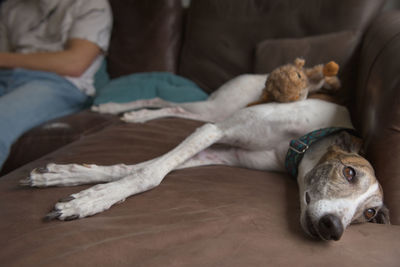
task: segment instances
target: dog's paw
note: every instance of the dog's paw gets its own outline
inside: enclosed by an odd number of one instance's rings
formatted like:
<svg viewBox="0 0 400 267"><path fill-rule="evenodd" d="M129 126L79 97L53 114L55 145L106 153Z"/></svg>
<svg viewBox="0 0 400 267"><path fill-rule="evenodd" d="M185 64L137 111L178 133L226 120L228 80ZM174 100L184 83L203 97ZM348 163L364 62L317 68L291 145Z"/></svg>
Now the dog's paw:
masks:
<svg viewBox="0 0 400 267"><path fill-rule="evenodd" d="M109 103L101 104L96 106L92 106L91 109L92 111L104 114L112 114L116 115L125 111L126 111L126 109L125 105L118 103L111 102Z"/></svg>
<svg viewBox="0 0 400 267"><path fill-rule="evenodd" d="M66 221L82 218L99 213L108 209L113 205L125 201L125 195L119 185L114 183L108 183L106 184L100 184L65 198L59 200L59 202L55 204L54 209L49 213L48 213L44 219L48 221L55 219Z"/></svg>
<svg viewBox="0 0 400 267"><path fill-rule="evenodd" d="M165 175L163 172L156 168L150 167L144 167L136 170L131 174L125 177L115 181L103 184L99 184L60 200L55 206L53 211L48 214L45 219L50 220L54 219L65 220L69 220L81 218L93 215L108 209L113 205L122 202L127 198L133 195L147 191L159 185Z"/></svg>
<svg viewBox="0 0 400 267"><path fill-rule="evenodd" d="M55 164L51 163L44 167L34 169L27 178L20 180L20 185L25 186L39 187L60 186L71 186L90 183L112 181L125 176L130 172L128 166L121 164L109 166L100 166L93 164Z"/></svg>
<svg viewBox="0 0 400 267"><path fill-rule="evenodd" d="M60 165L51 163L46 165L46 167L42 167L32 170L30 174L27 178L20 180L20 185L25 186L39 187L60 186L71 186L81 184L86 179L84 178L88 176L87 172L93 165L86 165L72 164Z"/></svg>
<svg viewBox="0 0 400 267"><path fill-rule="evenodd" d="M159 117L158 114L158 110L153 110L143 109L143 110L128 112L124 113L120 120L122 120L128 123L144 123L151 120Z"/></svg>

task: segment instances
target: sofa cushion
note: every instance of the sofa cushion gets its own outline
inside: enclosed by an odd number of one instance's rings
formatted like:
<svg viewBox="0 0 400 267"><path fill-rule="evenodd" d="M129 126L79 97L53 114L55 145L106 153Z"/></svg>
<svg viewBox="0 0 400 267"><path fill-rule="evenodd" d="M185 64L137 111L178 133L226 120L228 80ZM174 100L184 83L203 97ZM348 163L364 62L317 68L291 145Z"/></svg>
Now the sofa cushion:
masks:
<svg viewBox="0 0 400 267"><path fill-rule="evenodd" d="M124 163L131 164L154 158L172 149L201 123L182 119L162 119L143 124L131 124L115 123L98 132L77 141L0 179L0 262L6 266L215 266L397 266L400 241L400 228L396 226L371 224L355 225L349 227L340 241L327 243L310 240L302 231L299 222L299 204L296 182L284 174L221 166L198 167L171 172L157 188L129 198L123 203L116 205L109 210L91 217L69 222L43 222L42 218L59 199L84 189L89 186L38 189L22 188L18 185L18 180L25 177L32 168L42 166L49 162L66 163L72 162L106 164Z"/></svg>
<svg viewBox="0 0 400 267"><path fill-rule="evenodd" d="M298 38L348 30L363 32L370 22L377 14L384 3L382 0L352 0L340 2L333 0L284 1L280 0L261 1L253 0L193 0L189 9L187 26L180 67L180 74L191 79L208 92L214 91L222 84L228 80L240 74L253 72L254 60L254 50L257 44L266 39L283 38Z"/></svg>
<svg viewBox="0 0 400 267"><path fill-rule="evenodd" d="M142 99L148 99L157 97L174 102L188 102L205 100L208 96L205 92L200 89L196 84L187 79L180 76L165 72L153 72L149 73L140 73L123 76L112 80L105 86L98 91L94 100L94 104L96 105L109 102L127 102Z"/></svg>
<svg viewBox="0 0 400 267"><path fill-rule="evenodd" d="M354 89L356 81L356 75L354 65L357 58L358 45L361 39L361 33L349 31L342 31L344 32L333 33L308 37L300 38L271 39L260 42L256 47L254 63L254 73L269 73L276 68L283 64L292 63L296 57L300 57L306 60L306 67L311 67L320 64L326 63L332 60L338 63L340 67L338 75L342 84L341 90L336 93L342 103L347 103L351 97L350 92Z"/></svg>
<svg viewBox="0 0 400 267"><path fill-rule="evenodd" d="M176 72L181 41L182 31L183 9L181 4L181 0L132 0L128 1L124 0L111 0L110 2L114 19L109 51L108 52L108 70L111 77L113 78L136 72L161 71L165 71Z"/></svg>

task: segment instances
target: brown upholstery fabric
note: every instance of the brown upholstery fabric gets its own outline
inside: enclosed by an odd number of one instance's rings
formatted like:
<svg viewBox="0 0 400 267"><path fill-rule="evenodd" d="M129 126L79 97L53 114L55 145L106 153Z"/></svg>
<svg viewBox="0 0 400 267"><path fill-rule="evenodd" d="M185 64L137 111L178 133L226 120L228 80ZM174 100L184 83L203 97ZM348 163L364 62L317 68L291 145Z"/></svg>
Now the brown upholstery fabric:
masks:
<svg viewBox="0 0 400 267"><path fill-rule="evenodd" d="M344 32L334 33L301 38L275 39L271 39L263 41L256 46L255 59L254 58L255 65L254 69L255 73L269 73L283 63L292 63L295 58L299 57L306 60L306 67L310 67L318 64L322 64L332 60L338 63L341 68L346 63L347 63L353 54L356 47L360 40L360 33L345 31ZM340 46L336 45L340 42Z"/></svg>
<svg viewBox="0 0 400 267"><path fill-rule="evenodd" d="M342 84L340 91L336 93L341 102L346 104L350 99L350 91L354 91L356 73L354 73L354 66L357 58L359 45L361 40L361 33L348 31L333 33L302 38L272 39L264 41L258 44L256 48L254 63L254 73L269 73L276 68L283 64L292 63L296 57L300 57L306 60L306 67L311 67L319 64L323 64L332 60L338 63L340 67L338 75Z"/></svg>
<svg viewBox="0 0 400 267"><path fill-rule="evenodd" d="M347 229L341 241L328 243L312 241L303 234L299 224L299 203L296 183L286 174L271 173L238 168L217 166L201 167L177 171L168 175L159 187L133 197L103 213L88 218L70 222L42 222L41 218L50 210L58 199L86 188L86 186L38 189L20 188L17 179L24 178L33 167L42 166L47 162L80 162L104 164L137 162L149 159L164 153L172 148L201 123L187 120L175 119L163 119L144 124L114 124L95 134L88 136L49 155L44 159L35 161L0 179L0 262L6 266L228 266L396 266L398 262L398 248L400 244L400 232L397 226L388 226L373 224L354 225Z"/></svg>
<svg viewBox="0 0 400 267"><path fill-rule="evenodd" d="M208 92L212 92L228 80L240 74L253 72L253 55L256 44L267 39L280 38L296 38L348 30L362 32L379 11L385 1L379 0L349 0L343 5L334 0L306 0L302 1L294 0L283 1L279 0L260 1L256 0L193 0L188 15L188 22L182 55L180 70L181 74L193 80Z"/></svg>
<svg viewBox="0 0 400 267"><path fill-rule="evenodd" d="M56 135L45 135L40 127L31 132L38 136L26 136L26 144L18 149L18 156L47 146L58 147L57 135L71 134L75 141L41 158L25 165L0 179L0 266L7 266L288 266L399 266L400 233L399 132L400 105L399 64L400 41L399 37L400 13L390 13L380 16L366 34L361 53L361 61L355 67L360 70L356 98L353 103L354 122L367 141L366 152L383 186L386 201L391 211L393 225L362 224L350 226L339 242L320 242L311 240L302 232L299 222L299 198L295 181L283 174L220 166L199 167L171 172L157 188L130 198L109 210L91 217L71 222L45 222L41 220L59 199L84 189L89 186L35 189L19 187L18 180L26 177L32 169L50 162L62 163L131 164L154 158L170 150L202 123L179 119L161 119L142 124L124 124L115 116L109 121L100 115L84 112L72 117L84 133L87 126L91 134L84 134L60 128ZM189 12L187 40L183 54L181 71L211 91L233 76L253 70L255 46L261 42L275 38L298 38L342 31L363 31L382 5L383 0L350 0L346 1L320 0L194 0ZM174 33L176 15L180 8L174 9L178 1L111 1L115 15L119 11L116 21L123 31L118 34L124 38L116 43L129 52L111 55L115 67L122 68L113 75L123 75L125 71L148 70L156 66L175 66L175 54L166 51L175 51L174 37L165 43L157 41L166 39L148 37L154 32L149 17L156 21L170 21L172 25L161 23L157 26ZM82 121L80 116L95 116L96 123ZM148 12L130 11L134 6L148 8ZM148 47L152 54L134 55L142 52L142 47ZM166 49L159 56L154 48ZM172 16L162 7L171 7ZM161 15L152 18L148 13ZM136 45L135 50L128 50Z"/></svg>
<svg viewBox="0 0 400 267"><path fill-rule="evenodd" d="M371 28L366 35L362 51L362 60L360 64L360 71L357 100L358 113L355 116L355 122L364 135L364 139L367 143L366 152L374 167L385 192L385 200L390 209L393 223L400 223L400 144L399 140L400 134L400 81L399 77L400 71L400 11L383 14L376 20Z"/></svg>
<svg viewBox="0 0 400 267"><path fill-rule="evenodd" d="M17 142L12 147L8 158L0 172L0 176L4 175L13 170L61 147L92 133L100 130L113 122L118 120L118 118L114 116L104 115L86 110L81 112L50 121L32 129L19 138Z"/></svg>
<svg viewBox="0 0 400 267"><path fill-rule="evenodd" d="M118 77L122 75L138 72L163 71L176 72L178 64L178 59L181 43L183 11L180 0L132 0L128 1L122 0L110 0L111 7L113 12L114 22L109 51L107 59L108 61L108 72L112 78Z"/></svg>
<svg viewBox="0 0 400 267"><path fill-rule="evenodd" d="M373 126L371 118L371 112L364 112L372 108L377 109L387 107L392 107L384 101L392 99L390 93L394 92L398 83L397 76L399 68L397 59L399 55L396 51L398 44L398 37L400 33L400 11L394 11L392 12L385 12L376 19L367 33L363 41L361 59L359 65L359 71L357 88L355 98L356 103L354 111L354 120L357 124L356 126L365 134L372 132ZM383 63L381 60L379 66L378 61L382 59L386 59ZM388 92L382 93L387 87ZM382 54L386 55L386 57L382 57ZM373 113L376 113L375 109Z"/></svg>

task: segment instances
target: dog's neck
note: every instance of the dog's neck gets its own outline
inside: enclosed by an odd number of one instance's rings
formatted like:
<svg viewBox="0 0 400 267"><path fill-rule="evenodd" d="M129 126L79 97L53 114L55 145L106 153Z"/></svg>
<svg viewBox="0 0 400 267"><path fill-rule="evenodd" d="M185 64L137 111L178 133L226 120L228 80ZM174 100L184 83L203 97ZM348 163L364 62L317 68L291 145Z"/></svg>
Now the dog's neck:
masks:
<svg viewBox="0 0 400 267"><path fill-rule="evenodd" d="M349 133L352 134L356 134L355 130L351 128L335 127L327 127L329 128L324 128L313 131L297 139L291 140L289 145L289 149L286 155L285 164L286 170L294 177L298 177L299 166L305 154L313 144L317 143L326 137L340 133L342 133L338 139L336 143L341 145L343 150L353 150L353 146L352 144L356 139L350 137Z"/></svg>

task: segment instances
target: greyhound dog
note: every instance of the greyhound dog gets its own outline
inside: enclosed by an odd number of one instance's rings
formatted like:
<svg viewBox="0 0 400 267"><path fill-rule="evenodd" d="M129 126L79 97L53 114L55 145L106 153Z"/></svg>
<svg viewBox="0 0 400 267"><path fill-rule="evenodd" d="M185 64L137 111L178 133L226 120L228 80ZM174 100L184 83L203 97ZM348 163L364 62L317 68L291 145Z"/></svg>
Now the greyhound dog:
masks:
<svg viewBox="0 0 400 267"><path fill-rule="evenodd" d="M144 111L136 111L127 114L122 118L127 121L143 121L165 115L208 121L170 152L151 160L134 165L119 164L108 166L81 164L49 164L45 167L34 169L28 178L21 180L22 185L36 187L59 186L70 186L91 183L102 183L60 200L55 206L54 210L47 215L47 219L71 220L90 216L103 211L133 195L149 190L159 185L165 176L173 170L204 165L219 164L271 171L285 171L286 167L298 180L301 212L300 222L304 231L313 238L325 240L339 240L349 224L371 221L381 223L389 223L388 211L384 205L382 189L376 178L371 164L359 154L361 147L360 139L353 135L353 128L348 111L344 106L322 100L309 98L301 101L286 103L271 103L246 107L248 103L255 101L261 94L267 75L248 75L240 76L226 83L206 101L193 103L176 104L158 100L144 100L127 104L108 104L94 108L99 111L116 113L145 106L161 106L167 109ZM216 142L228 145L223 147L212 147ZM324 138L313 138L316 136L324 136Z"/></svg>

